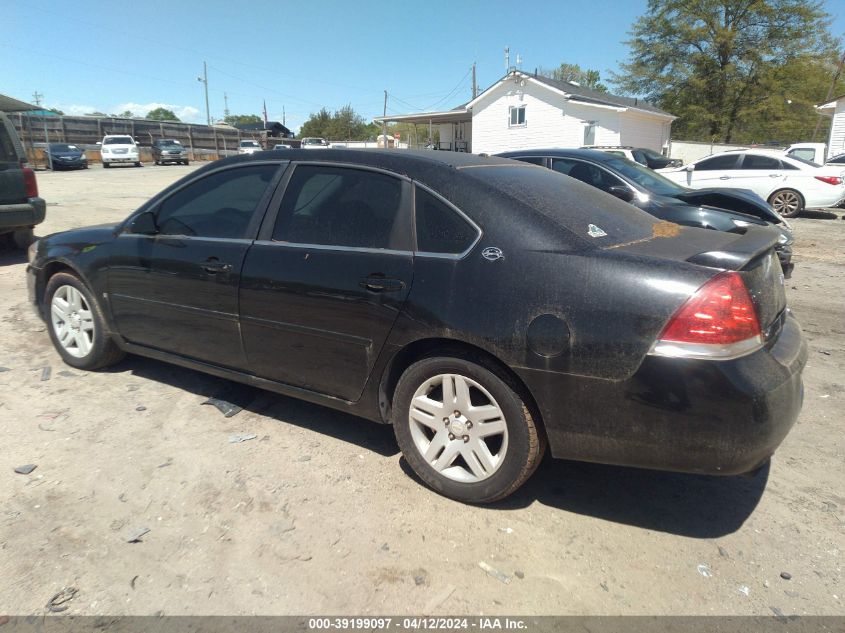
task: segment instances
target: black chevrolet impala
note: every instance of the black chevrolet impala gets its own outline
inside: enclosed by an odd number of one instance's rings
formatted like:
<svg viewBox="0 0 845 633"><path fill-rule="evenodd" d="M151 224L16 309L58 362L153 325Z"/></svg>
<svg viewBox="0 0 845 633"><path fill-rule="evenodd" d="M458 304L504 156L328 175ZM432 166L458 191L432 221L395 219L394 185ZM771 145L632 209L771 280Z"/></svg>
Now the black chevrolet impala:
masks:
<svg viewBox="0 0 845 633"><path fill-rule="evenodd" d="M168 361L391 424L407 461L423 481L446 496L469 502L491 502L516 490L534 472L548 444L555 457L688 472L736 475L755 470L769 459L798 416L802 400L801 373L808 354L799 326L787 308L781 269L774 252L775 235L755 227L740 235L664 223L624 202L569 177L505 159L429 152L329 150L318 152L293 150L235 157L209 164L162 191L121 223L68 231L41 239L30 250L29 289L60 355L71 367L93 369L115 363L127 352Z"/></svg>

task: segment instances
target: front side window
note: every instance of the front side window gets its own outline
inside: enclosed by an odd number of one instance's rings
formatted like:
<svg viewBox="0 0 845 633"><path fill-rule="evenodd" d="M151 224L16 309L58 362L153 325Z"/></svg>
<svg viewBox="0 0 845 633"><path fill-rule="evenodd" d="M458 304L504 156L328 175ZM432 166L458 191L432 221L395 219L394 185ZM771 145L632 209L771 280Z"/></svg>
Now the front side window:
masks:
<svg viewBox="0 0 845 633"><path fill-rule="evenodd" d="M739 155L735 154L720 154L704 160L695 165L695 171L714 170L729 170L735 168Z"/></svg>
<svg viewBox="0 0 845 633"><path fill-rule="evenodd" d="M332 166L300 165L296 169L286 189L272 237L274 241L303 244L386 249L408 244L408 235L394 235L394 228L401 230L396 221L400 213L402 193L402 180L385 174L364 170Z"/></svg>
<svg viewBox="0 0 845 633"><path fill-rule="evenodd" d="M546 163L545 161L546 159L542 157L514 156L516 157L511 157L515 160L536 165L545 167Z"/></svg>
<svg viewBox="0 0 845 633"><path fill-rule="evenodd" d="M509 110L509 126L511 127L526 126L526 106L522 105L523 106L511 106Z"/></svg>
<svg viewBox="0 0 845 633"><path fill-rule="evenodd" d="M160 205L156 220L159 234L221 238L244 238L251 218L278 168L276 165L256 165L217 172L191 184L173 194Z"/></svg>
<svg viewBox="0 0 845 633"><path fill-rule="evenodd" d="M415 211L416 219L417 251L427 253L460 254L467 250L475 240L478 234L477 230L453 209L435 196L420 187L415 187Z"/></svg>
<svg viewBox="0 0 845 633"><path fill-rule="evenodd" d="M595 165L577 160L567 159L553 159L553 170L562 173L579 180L604 191L609 191L612 186L626 186L622 180L605 170Z"/></svg>

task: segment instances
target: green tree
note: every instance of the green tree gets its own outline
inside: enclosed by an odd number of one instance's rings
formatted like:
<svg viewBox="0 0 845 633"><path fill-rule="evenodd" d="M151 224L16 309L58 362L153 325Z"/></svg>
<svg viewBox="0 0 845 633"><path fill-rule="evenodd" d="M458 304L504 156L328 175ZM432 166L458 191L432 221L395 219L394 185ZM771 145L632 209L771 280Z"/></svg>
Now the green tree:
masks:
<svg viewBox="0 0 845 633"><path fill-rule="evenodd" d="M552 78L559 81L576 82L580 85L596 91L605 93L609 90L606 85L602 84L599 71L590 69L583 69L577 64L562 63L556 68L551 70L547 69L541 69L540 74L544 76Z"/></svg>
<svg viewBox="0 0 845 633"><path fill-rule="evenodd" d="M836 48L828 30L830 21L819 0L649 0L647 12L635 22L630 33L630 58L611 79L623 92L642 96L680 118L673 124L673 135L691 140L742 142L767 139L756 135L781 134L771 120L815 118L805 104L822 101L827 90L819 93L819 81L827 73ZM817 79L805 81L807 71ZM832 75L827 74L828 87Z"/></svg>
<svg viewBox="0 0 845 633"><path fill-rule="evenodd" d="M231 125L262 123L263 119L257 115L251 114L247 115L230 115L223 118L225 122Z"/></svg>
<svg viewBox="0 0 845 633"><path fill-rule="evenodd" d="M49 108L48 111L52 112L58 115L63 116L65 113L62 111L56 108Z"/></svg>
<svg viewBox="0 0 845 633"><path fill-rule="evenodd" d="M179 122L180 120L173 111L170 110L163 107L159 107L148 112L146 117L147 119L165 121L172 121Z"/></svg>
<svg viewBox="0 0 845 633"><path fill-rule="evenodd" d="M104 117L109 116L104 113L99 111L95 111L90 113L86 113L85 116L100 117Z"/></svg>
<svg viewBox="0 0 845 633"><path fill-rule="evenodd" d="M135 114L129 110L124 110L123 112L116 116L124 118L134 118Z"/></svg>
<svg viewBox="0 0 845 633"><path fill-rule="evenodd" d="M308 120L300 127L299 137L320 137L335 141L352 140L367 140L374 137L380 133L380 128L370 123L368 124L362 116L355 112L351 105L347 105L332 113L323 107L319 112L311 114Z"/></svg>

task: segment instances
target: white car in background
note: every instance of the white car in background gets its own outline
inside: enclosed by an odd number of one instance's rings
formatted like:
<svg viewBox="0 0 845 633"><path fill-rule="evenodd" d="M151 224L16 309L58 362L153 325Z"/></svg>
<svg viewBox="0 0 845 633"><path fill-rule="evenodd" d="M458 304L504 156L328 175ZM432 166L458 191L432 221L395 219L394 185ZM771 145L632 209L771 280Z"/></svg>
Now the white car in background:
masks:
<svg viewBox="0 0 845 633"><path fill-rule="evenodd" d="M819 166L811 162L764 150L734 150L706 157L682 167L657 170L674 182L693 189L716 187L736 188L750 190L767 200L778 213L786 217L795 217L806 208L822 208L834 206L845 198L845 168L834 166Z"/></svg>
<svg viewBox="0 0 845 633"><path fill-rule="evenodd" d="M135 167L141 167L138 144L132 136L126 135L106 135L100 143L99 143L102 163L104 168L108 168L115 164L134 164Z"/></svg>
<svg viewBox="0 0 845 633"><path fill-rule="evenodd" d="M254 154L255 152L262 151L262 147L257 141L253 140L243 140L239 142L238 150L238 154L244 155L249 154Z"/></svg>
<svg viewBox="0 0 845 633"><path fill-rule="evenodd" d="M302 139L301 144L301 149L325 149L329 148L329 144L327 140L323 138L315 137L307 137Z"/></svg>

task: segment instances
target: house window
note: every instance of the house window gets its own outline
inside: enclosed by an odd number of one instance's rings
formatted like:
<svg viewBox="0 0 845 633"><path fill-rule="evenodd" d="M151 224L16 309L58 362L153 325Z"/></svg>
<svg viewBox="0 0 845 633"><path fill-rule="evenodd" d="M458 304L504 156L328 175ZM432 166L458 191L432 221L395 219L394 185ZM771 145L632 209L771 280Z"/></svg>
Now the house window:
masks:
<svg viewBox="0 0 845 633"><path fill-rule="evenodd" d="M591 146L595 144L596 121L586 121L584 129L584 139L583 146Z"/></svg>
<svg viewBox="0 0 845 633"><path fill-rule="evenodd" d="M517 127L526 125L526 106L522 105L523 106L511 106L509 109L509 127Z"/></svg>

